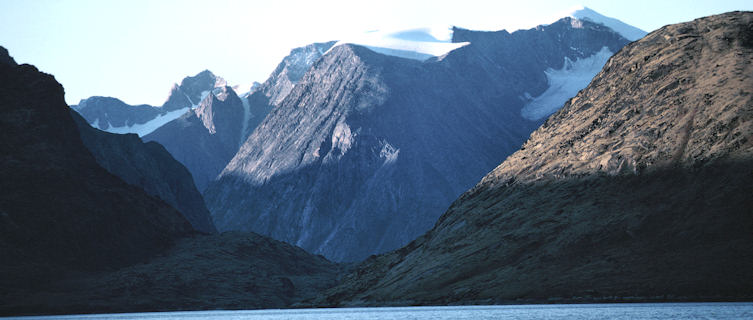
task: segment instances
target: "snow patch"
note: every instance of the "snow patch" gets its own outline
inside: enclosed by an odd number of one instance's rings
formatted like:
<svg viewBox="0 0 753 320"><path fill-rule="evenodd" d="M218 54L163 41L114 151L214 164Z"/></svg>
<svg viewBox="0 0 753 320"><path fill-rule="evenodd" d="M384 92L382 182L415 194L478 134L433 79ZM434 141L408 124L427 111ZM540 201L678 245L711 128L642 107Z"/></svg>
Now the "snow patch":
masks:
<svg viewBox="0 0 753 320"><path fill-rule="evenodd" d="M422 61L434 57L442 56L454 50L469 44L468 42L456 43L451 43L451 28L415 28L417 29L399 30L373 31L347 38L337 42L333 47L343 44L354 44L364 46L376 52L387 55Z"/></svg>
<svg viewBox="0 0 753 320"><path fill-rule="evenodd" d="M208 95L209 95L211 91L207 90L201 92L201 96L198 102L192 105L192 109L196 108L201 102L205 100Z"/></svg>
<svg viewBox="0 0 753 320"><path fill-rule="evenodd" d="M167 123L178 118L190 110L190 107L175 110L159 115L153 119L145 123L135 124L130 126L112 127L108 121L108 127L104 131L118 134L135 133L140 137L142 137L152 132ZM97 119L92 126L99 123Z"/></svg>
<svg viewBox="0 0 753 320"><path fill-rule="evenodd" d="M521 110L521 115L525 118L531 120L538 120L548 116L557 110L570 98L576 95L581 89L585 88L613 54L607 47L603 47L600 51L589 57L582 59L578 59L574 62L566 57L563 68L559 70L554 70L550 68L545 71L549 87L545 92L529 101Z"/></svg>
<svg viewBox="0 0 753 320"><path fill-rule="evenodd" d="M387 142L385 140L380 151L380 157L384 159L384 161L383 165L394 164L397 160L399 153L400 150L394 147Z"/></svg>
<svg viewBox="0 0 753 320"><path fill-rule="evenodd" d="M583 22L579 19L572 19L571 22L571 27L575 29L579 29L583 28Z"/></svg>
<svg viewBox="0 0 753 320"><path fill-rule="evenodd" d="M239 142L242 146L245 142L245 140L243 139L246 135L246 131L248 130L248 123L252 116L253 116L250 110L250 105L248 99L248 94L246 94L240 97L244 111L243 123L242 124L241 136L239 140Z"/></svg>

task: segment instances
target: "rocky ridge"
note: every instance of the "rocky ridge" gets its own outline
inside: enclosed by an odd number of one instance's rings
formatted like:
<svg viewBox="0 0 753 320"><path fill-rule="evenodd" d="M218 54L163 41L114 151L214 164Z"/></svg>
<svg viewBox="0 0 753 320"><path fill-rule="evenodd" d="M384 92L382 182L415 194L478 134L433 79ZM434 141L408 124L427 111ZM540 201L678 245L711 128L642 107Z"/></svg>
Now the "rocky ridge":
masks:
<svg viewBox="0 0 753 320"><path fill-rule="evenodd" d="M265 82L257 86L250 92L238 97L232 88L226 86L221 89L214 89L200 104L198 108L163 126L148 135L144 136L144 141L155 141L163 145L175 158L186 166L192 174L198 190L204 191L209 183L214 180L237 152L243 142L280 100L286 96L304 73L333 43L317 43L294 49L283 60Z"/></svg>
<svg viewBox="0 0 753 320"><path fill-rule="evenodd" d="M95 158L98 164L127 183L141 188L149 194L159 198L180 211L196 230L206 233L216 233L217 231L212 222L210 214L205 205L202 196L196 188L191 175L185 167L174 159L162 146L154 142L143 143L135 134L114 134L101 131L92 127L76 112L70 112L77 126L83 143Z"/></svg>

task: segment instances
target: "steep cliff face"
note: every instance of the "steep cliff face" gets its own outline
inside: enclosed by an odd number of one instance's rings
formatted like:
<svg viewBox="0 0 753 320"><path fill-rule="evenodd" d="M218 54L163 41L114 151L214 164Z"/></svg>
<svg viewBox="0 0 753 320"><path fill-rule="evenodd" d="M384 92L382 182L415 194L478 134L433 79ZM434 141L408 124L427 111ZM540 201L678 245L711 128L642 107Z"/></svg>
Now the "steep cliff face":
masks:
<svg viewBox="0 0 753 320"><path fill-rule="evenodd" d="M458 32L458 36L472 43L442 57L424 62L382 55L360 46L344 44L335 47L317 61L300 81L249 137L215 182L205 192L206 201L219 230L250 230L292 243L337 261L356 261L373 254L398 248L430 228L451 201L517 148L537 123L522 117L520 110L529 102L526 93L537 95L547 89L546 69L562 69L566 61L592 56L603 49L616 51L628 41L604 26L583 22L574 27L571 19L564 19L552 25L520 33L494 33ZM532 56L524 59L510 57Z"/></svg>
<svg viewBox="0 0 753 320"><path fill-rule="evenodd" d="M243 129L241 142L244 142L248 137L265 118L271 110L278 106L316 61L336 43L332 41L323 43L314 43L306 46L293 49L278 65L265 82L252 89L253 90L244 96L247 109L246 118L246 122Z"/></svg>
<svg viewBox="0 0 753 320"><path fill-rule="evenodd" d="M272 73L269 78L254 91L262 94L268 98L270 105L278 105L290 92L293 87L305 74L317 60L335 44L335 41L321 43L314 43L306 46L293 49L280 63Z"/></svg>
<svg viewBox="0 0 753 320"><path fill-rule="evenodd" d="M139 188L126 183L99 166L82 142L75 124L63 99L63 89L52 76L39 72L34 66L22 65L0 64L0 124L2 128L0 167L0 249L0 283L6 293L17 287L26 288L44 287L51 280L64 278L70 270L103 270L142 261L171 245L177 238L194 232L190 225L180 213L164 202L149 195Z"/></svg>
<svg viewBox="0 0 753 320"><path fill-rule="evenodd" d="M173 157L184 165L191 173L197 188L201 191L205 189L208 183L216 177L237 151L240 144L245 111L243 103L232 88L226 86L213 89L199 105L196 109L190 111L179 118L166 124L148 135L144 136L144 141L154 141L164 146Z"/></svg>
<svg viewBox="0 0 753 320"><path fill-rule="evenodd" d="M749 194L753 178L753 12L733 12L661 28L624 48L610 60L590 85L546 121L521 148L453 203L430 231L399 250L367 260L318 303L347 304L482 303L510 301L550 301L750 299L753 295L753 199Z"/></svg>
<svg viewBox="0 0 753 320"><path fill-rule="evenodd" d="M186 166L193 176L198 189L202 191L213 181L238 151L242 143L274 107L286 96L301 77L322 54L332 46L331 42L313 44L292 50L283 60L267 80L252 91L240 97L229 87L216 88L209 94L204 96L198 108L167 124L144 137L144 141L156 141L163 145L175 158ZM186 78L179 88L202 88L212 81L201 74L193 78Z"/></svg>
<svg viewBox="0 0 753 320"><path fill-rule="evenodd" d="M163 200L180 211L196 230L207 233L217 233L201 195L196 188L191 175L185 167L174 159L162 146L154 142L144 143L136 135L130 134L124 135L107 133L93 128L77 113L70 112L78 128L82 141L99 165L128 183L141 188L149 194Z"/></svg>

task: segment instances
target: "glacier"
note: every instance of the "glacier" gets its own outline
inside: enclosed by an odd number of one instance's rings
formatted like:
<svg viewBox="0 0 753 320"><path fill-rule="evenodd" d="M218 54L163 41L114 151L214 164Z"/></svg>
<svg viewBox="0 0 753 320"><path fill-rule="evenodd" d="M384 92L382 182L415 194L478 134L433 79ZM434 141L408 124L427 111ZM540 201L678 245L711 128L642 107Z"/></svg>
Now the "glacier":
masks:
<svg viewBox="0 0 753 320"><path fill-rule="evenodd" d="M150 133L167 123L178 118L190 110L190 106L182 109L175 110L159 115L153 119L144 123L140 123L129 126L125 126L113 127L108 121L108 127L102 131L113 133L120 134L134 133L141 137ZM96 124L92 124L93 127Z"/></svg>
<svg viewBox="0 0 753 320"><path fill-rule="evenodd" d="M562 69L554 70L550 68L545 71L549 87L540 95L536 97L532 97L527 93L524 98L530 101L521 109L521 115L528 120L539 120L550 115L559 109L569 99L577 94L581 89L585 88L613 54L607 47L603 47L601 50L589 57L573 61L566 57Z"/></svg>

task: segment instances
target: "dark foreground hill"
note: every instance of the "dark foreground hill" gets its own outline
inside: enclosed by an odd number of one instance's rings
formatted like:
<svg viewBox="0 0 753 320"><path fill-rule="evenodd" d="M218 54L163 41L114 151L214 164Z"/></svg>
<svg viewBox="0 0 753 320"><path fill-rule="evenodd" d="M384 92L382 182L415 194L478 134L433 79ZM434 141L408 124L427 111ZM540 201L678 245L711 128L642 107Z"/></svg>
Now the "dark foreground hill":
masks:
<svg viewBox="0 0 753 320"><path fill-rule="evenodd" d="M5 49L0 47L0 194L0 315L25 314L60 314L176 310L282 308L314 295L335 284L340 267L319 256L315 256L293 246L251 233L198 234L180 212L167 203L176 200L177 206L200 204L200 194L193 188L190 176L163 148L153 143L144 144L134 135L121 136L100 132L82 125L80 133L63 98L63 88L54 78L29 65L16 65ZM209 222L204 208L204 222ZM165 202L149 194L165 198Z"/></svg>
<svg viewBox="0 0 753 320"><path fill-rule="evenodd" d="M36 290L16 290L0 295L0 314L66 314L228 309L265 309L289 307L299 301L313 297L336 284L340 268L320 256L314 256L299 248L252 233L229 232L218 235L197 235L178 240L175 246L146 262L111 271L79 274L47 285L44 291Z"/></svg>
<svg viewBox="0 0 753 320"><path fill-rule="evenodd" d="M661 28L615 54L587 88L573 98L530 137L523 147L457 200L429 232L397 251L368 259L317 304L350 305L481 303L524 301L723 300L753 299L753 138L753 12L734 12Z"/></svg>
<svg viewBox="0 0 753 320"><path fill-rule="evenodd" d="M52 76L39 72L34 66L3 62L0 66L0 124L2 128L0 168L0 257L0 281L4 292L16 286L30 287L45 285L48 281L62 278L71 270L102 270L142 261L173 244L176 239L195 232L179 212L164 202L147 194L141 189L126 183L99 166L82 142L75 124L63 99L63 88Z"/></svg>

